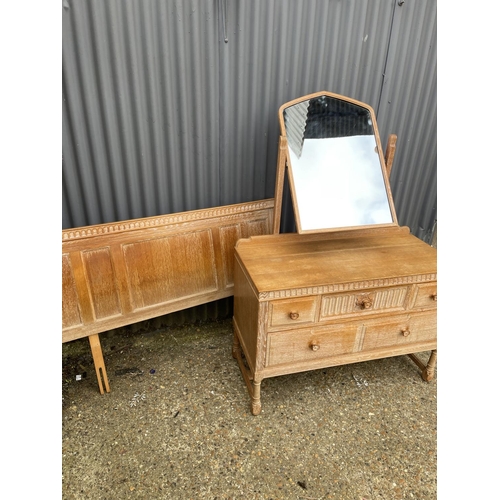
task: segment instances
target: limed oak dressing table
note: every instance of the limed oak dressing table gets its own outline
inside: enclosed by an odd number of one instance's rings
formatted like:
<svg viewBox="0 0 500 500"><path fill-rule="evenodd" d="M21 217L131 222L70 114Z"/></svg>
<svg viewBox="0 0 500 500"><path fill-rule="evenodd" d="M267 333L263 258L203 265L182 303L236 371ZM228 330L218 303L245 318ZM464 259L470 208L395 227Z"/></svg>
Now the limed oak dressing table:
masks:
<svg viewBox="0 0 500 500"><path fill-rule="evenodd" d="M265 378L315 369L406 354L420 367L424 381L433 379L436 360L437 338L436 312L437 290L436 250L411 234L397 223L388 177L394 151L395 137L391 135L385 159L382 153L374 112L367 104L327 92L320 92L283 104L279 113L281 132L274 214L274 234L239 240L235 249L234 294L234 335L233 356L237 359L251 397L253 415L261 412L260 385ZM285 170L288 174L297 229L297 233L279 234L282 194ZM432 351L428 363L424 365L414 353Z"/></svg>

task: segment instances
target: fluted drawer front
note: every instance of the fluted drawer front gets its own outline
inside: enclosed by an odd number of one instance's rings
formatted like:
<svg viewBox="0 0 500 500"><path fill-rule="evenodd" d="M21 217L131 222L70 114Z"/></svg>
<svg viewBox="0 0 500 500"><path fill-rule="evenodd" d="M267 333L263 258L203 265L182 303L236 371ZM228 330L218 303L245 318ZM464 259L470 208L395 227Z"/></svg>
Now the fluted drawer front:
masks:
<svg viewBox="0 0 500 500"><path fill-rule="evenodd" d="M294 325L314 322L316 310L316 297L301 297L303 298L298 298L275 301L270 302L270 326L272 327Z"/></svg>
<svg viewBox="0 0 500 500"><path fill-rule="evenodd" d="M437 340L437 318L435 312L423 313L411 315L400 315L393 317L369 320L363 321L364 334L362 344L362 350L365 351L388 346L397 346L407 344Z"/></svg>
<svg viewBox="0 0 500 500"><path fill-rule="evenodd" d="M290 330L269 333L267 339L267 347L266 366L270 366L315 360L353 352L358 350L358 341L356 335L358 331L358 323L352 322L347 324L332 326L323 328Z"/></svg>
<svg viewBox="0 0 500 500"><path fill-rule="evenodd" d="M344 315L349 315L363 313L370 313L380 311L391 311L404 310L405 308L409 289L409 286L385 288L375 290L333 294L322 297L320 319L324 320Z"/></svg>

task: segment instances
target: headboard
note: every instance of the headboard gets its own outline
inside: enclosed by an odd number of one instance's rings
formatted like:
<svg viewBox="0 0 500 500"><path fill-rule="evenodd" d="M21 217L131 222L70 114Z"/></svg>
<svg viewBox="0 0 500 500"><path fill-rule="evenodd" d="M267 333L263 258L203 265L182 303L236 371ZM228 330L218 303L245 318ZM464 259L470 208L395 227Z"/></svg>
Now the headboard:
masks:
<svg viewBox="0 0 500 500"><path fill-rule="evenodd" d="M70 229L62 230L62 341L65 342L89 336L100 392L110 391L98 334L113 329L233 295L233 259L235 242L241 238L271 233L274 199L245 203Z"/></svg>

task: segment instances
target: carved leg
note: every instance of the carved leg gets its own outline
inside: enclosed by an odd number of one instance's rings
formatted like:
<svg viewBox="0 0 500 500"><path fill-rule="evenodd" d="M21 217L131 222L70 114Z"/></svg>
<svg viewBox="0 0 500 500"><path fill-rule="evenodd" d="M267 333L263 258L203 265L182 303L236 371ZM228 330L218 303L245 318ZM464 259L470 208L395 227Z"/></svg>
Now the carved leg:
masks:
<svg viewBox="0 0 500 500"><path fill-rule="evenodd" d="M108 380L103 356L100 342L98 334L88 336L89 340L96 372L100 393L104 395L103 382L106 392L110 392L109 384Z"/></svg>
<svg viewBox="0 0 500 500"><path fill-rule="evenodd" d="M253 380L252 387L251 397L252 401L251 406L253 415L259 415L261 411L261 404L260 395L261 381L259 381Z"/></svg>
<svg viewBox="0 0 500 500"><path fill-rule="evenodd" d="M239 366L244 380L251 398L251 410L253 415L258 415L261 411L260 391L262 378L260 376L256 378L244 361L244 357L236 330L235 332L233 341L232 354L237 361Z"/></svg>
<svg viewBox="0 0 500 500"><path fill-rule="evenodd" d="M427 365L421 362L417 356L413 354L407 354L410 358L421 370L421 375L424 381L430 381L434 378L435 368L437 360L437 350L433 350L428 361Z"/></svg>
<svg viewBox="0 0 500 500"><path fill-rule="evenodd" d="M433 350L431 353L429 360L426 367L422 372L422 377L425 381L429 381L433 379L434 378L436 362L437 362L437 350Z"/></svg>

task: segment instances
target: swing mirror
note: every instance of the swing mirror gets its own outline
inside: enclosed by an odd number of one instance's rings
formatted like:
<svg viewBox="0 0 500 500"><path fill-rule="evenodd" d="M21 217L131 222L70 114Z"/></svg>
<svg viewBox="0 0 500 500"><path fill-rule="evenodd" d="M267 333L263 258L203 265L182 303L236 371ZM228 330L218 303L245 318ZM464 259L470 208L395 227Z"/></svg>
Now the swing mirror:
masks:
<svg viewBox="0 0 500 500"><path fill-rule="evenodd" d="M369 105L327 91L308 95L285 104L279 110L281 134L286 140L286 155L281 156L286 163L297 229L299 233L319 232L378 225L397 225L396 217L374 112Z"/></svg>

